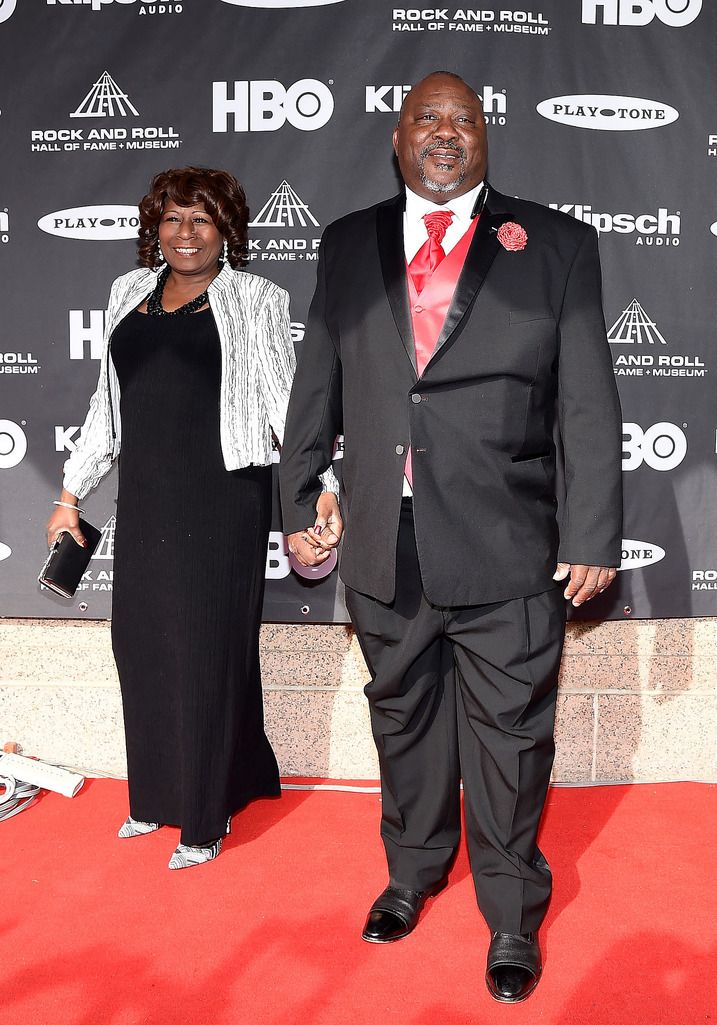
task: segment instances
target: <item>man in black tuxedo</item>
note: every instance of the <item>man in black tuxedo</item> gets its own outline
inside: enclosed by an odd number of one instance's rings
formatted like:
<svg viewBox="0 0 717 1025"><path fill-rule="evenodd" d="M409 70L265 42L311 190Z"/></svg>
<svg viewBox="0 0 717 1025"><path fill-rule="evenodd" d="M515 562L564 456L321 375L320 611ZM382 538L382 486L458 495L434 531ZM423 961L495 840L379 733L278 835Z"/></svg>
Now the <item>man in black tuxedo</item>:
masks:
<svg viewBox="0 0 717 1025"><path fill-rule="evenodd" d="M282 513L290 547L305 565L321 563L338 542L344 526L334 495L321 493L319 474L330 466L335 435L345 434L341 509L346 525L341 565L348 606L370 673L366 689L381 769L383 834L390 882L370 910L362 938L375 943L400 939L414 929L425 900L443 888L460 836L460 783L463 779L469 853L479 906L492 932L485 978L491 995L507 1003L526 998L540 978L541 960L536 934L549 902L552 875L535 842L552 766L554 713L567 599L578 606L611 584L621 549L621 419L601 305L601 277L595 229L562 213L502 195L486 183L486 125L478 96L459 77L445 72L431 74L407 94L393 141L406 192L374 207L350 214L326 228L320 248L317 285L291 398L281 461ZM556 461L560 460L565 494L557 495Z"/></svg>

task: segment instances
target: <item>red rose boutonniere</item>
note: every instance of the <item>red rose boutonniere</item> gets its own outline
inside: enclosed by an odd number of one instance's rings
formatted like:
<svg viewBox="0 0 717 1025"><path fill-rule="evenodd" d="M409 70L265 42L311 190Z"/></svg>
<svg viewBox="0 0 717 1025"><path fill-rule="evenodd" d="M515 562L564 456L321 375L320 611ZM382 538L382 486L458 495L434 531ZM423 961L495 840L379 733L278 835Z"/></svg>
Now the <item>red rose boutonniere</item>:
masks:
<svg viewBox="0 0 717 1025"><path fill-rule="evenodd" d="M499 229L497 233L498 242L508 251L518 251L523 250L526 246L528 237L526 232L522 226L515 222L509 221L503 224Z"/></svg>

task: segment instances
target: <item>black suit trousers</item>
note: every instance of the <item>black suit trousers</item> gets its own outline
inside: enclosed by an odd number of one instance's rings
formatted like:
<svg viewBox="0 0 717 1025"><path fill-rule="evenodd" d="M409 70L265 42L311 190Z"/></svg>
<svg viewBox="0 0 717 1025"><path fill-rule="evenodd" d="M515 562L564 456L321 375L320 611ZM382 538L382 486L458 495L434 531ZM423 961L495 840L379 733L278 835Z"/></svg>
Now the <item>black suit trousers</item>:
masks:
<svg viewBox="0 0 717 1025"><path fill-rule="evenodd" d="M431 606L423 593L410 498L403 500L398 538L396 598L389 606L347 587L346 600L371 676L366 691L380 764L382 792L382 834L392 883L420 890L429 889L448 873L460 839L460 783L463 779L468 848L479 907L492 930L521 934L538 928L545 914L551 891L551 871L535 842L554 757L553 731L558 674L565 629L565 604L561 586L527 597L490 604L456 608ZM469 562L458 571L470 572Z"/></svg>

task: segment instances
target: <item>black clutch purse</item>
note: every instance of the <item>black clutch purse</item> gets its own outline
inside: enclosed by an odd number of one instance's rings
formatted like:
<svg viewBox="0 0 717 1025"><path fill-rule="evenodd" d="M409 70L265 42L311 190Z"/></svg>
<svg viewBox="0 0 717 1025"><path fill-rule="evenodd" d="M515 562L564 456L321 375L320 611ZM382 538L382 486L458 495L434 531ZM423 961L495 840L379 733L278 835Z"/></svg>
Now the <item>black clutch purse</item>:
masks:
<svg viewBox="0 0 717 1025"><path fill-rule="evenodd" d="M87 542L87 547L81 547L68 531L63 531L52 544L48 557L38 576L39 583L65 598L72 598L92 557L98 546L102 536L102 531L80 517L79 526Z"/></svg>

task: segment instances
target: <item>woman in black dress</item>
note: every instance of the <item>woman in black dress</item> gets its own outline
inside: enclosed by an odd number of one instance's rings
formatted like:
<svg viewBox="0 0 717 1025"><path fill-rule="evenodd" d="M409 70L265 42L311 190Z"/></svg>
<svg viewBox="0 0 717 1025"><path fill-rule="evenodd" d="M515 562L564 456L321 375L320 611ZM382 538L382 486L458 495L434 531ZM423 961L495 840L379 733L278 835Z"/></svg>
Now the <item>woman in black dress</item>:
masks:
<svg viewBox="0 0 717 1025"><path fill-rule="evenodd" d="M189 168L157 174L140 206L140 268L116 280L111 291L100 379L76 449L65 465L64 489L48 527L48 541L66 529L82 544L77 505L119 456L112 637L122 692L127 748L130 814L118 833L122 838L146 834L166 824L181 825L181 840L168 865L180 869L216 858L232 814L253 798L280 794L277 763L264 731L258 644L271 505L271 430L281 441L294 363L286 292L264 279L235 269L245 261L248 212L241 186L226 172Z"/></svg>

